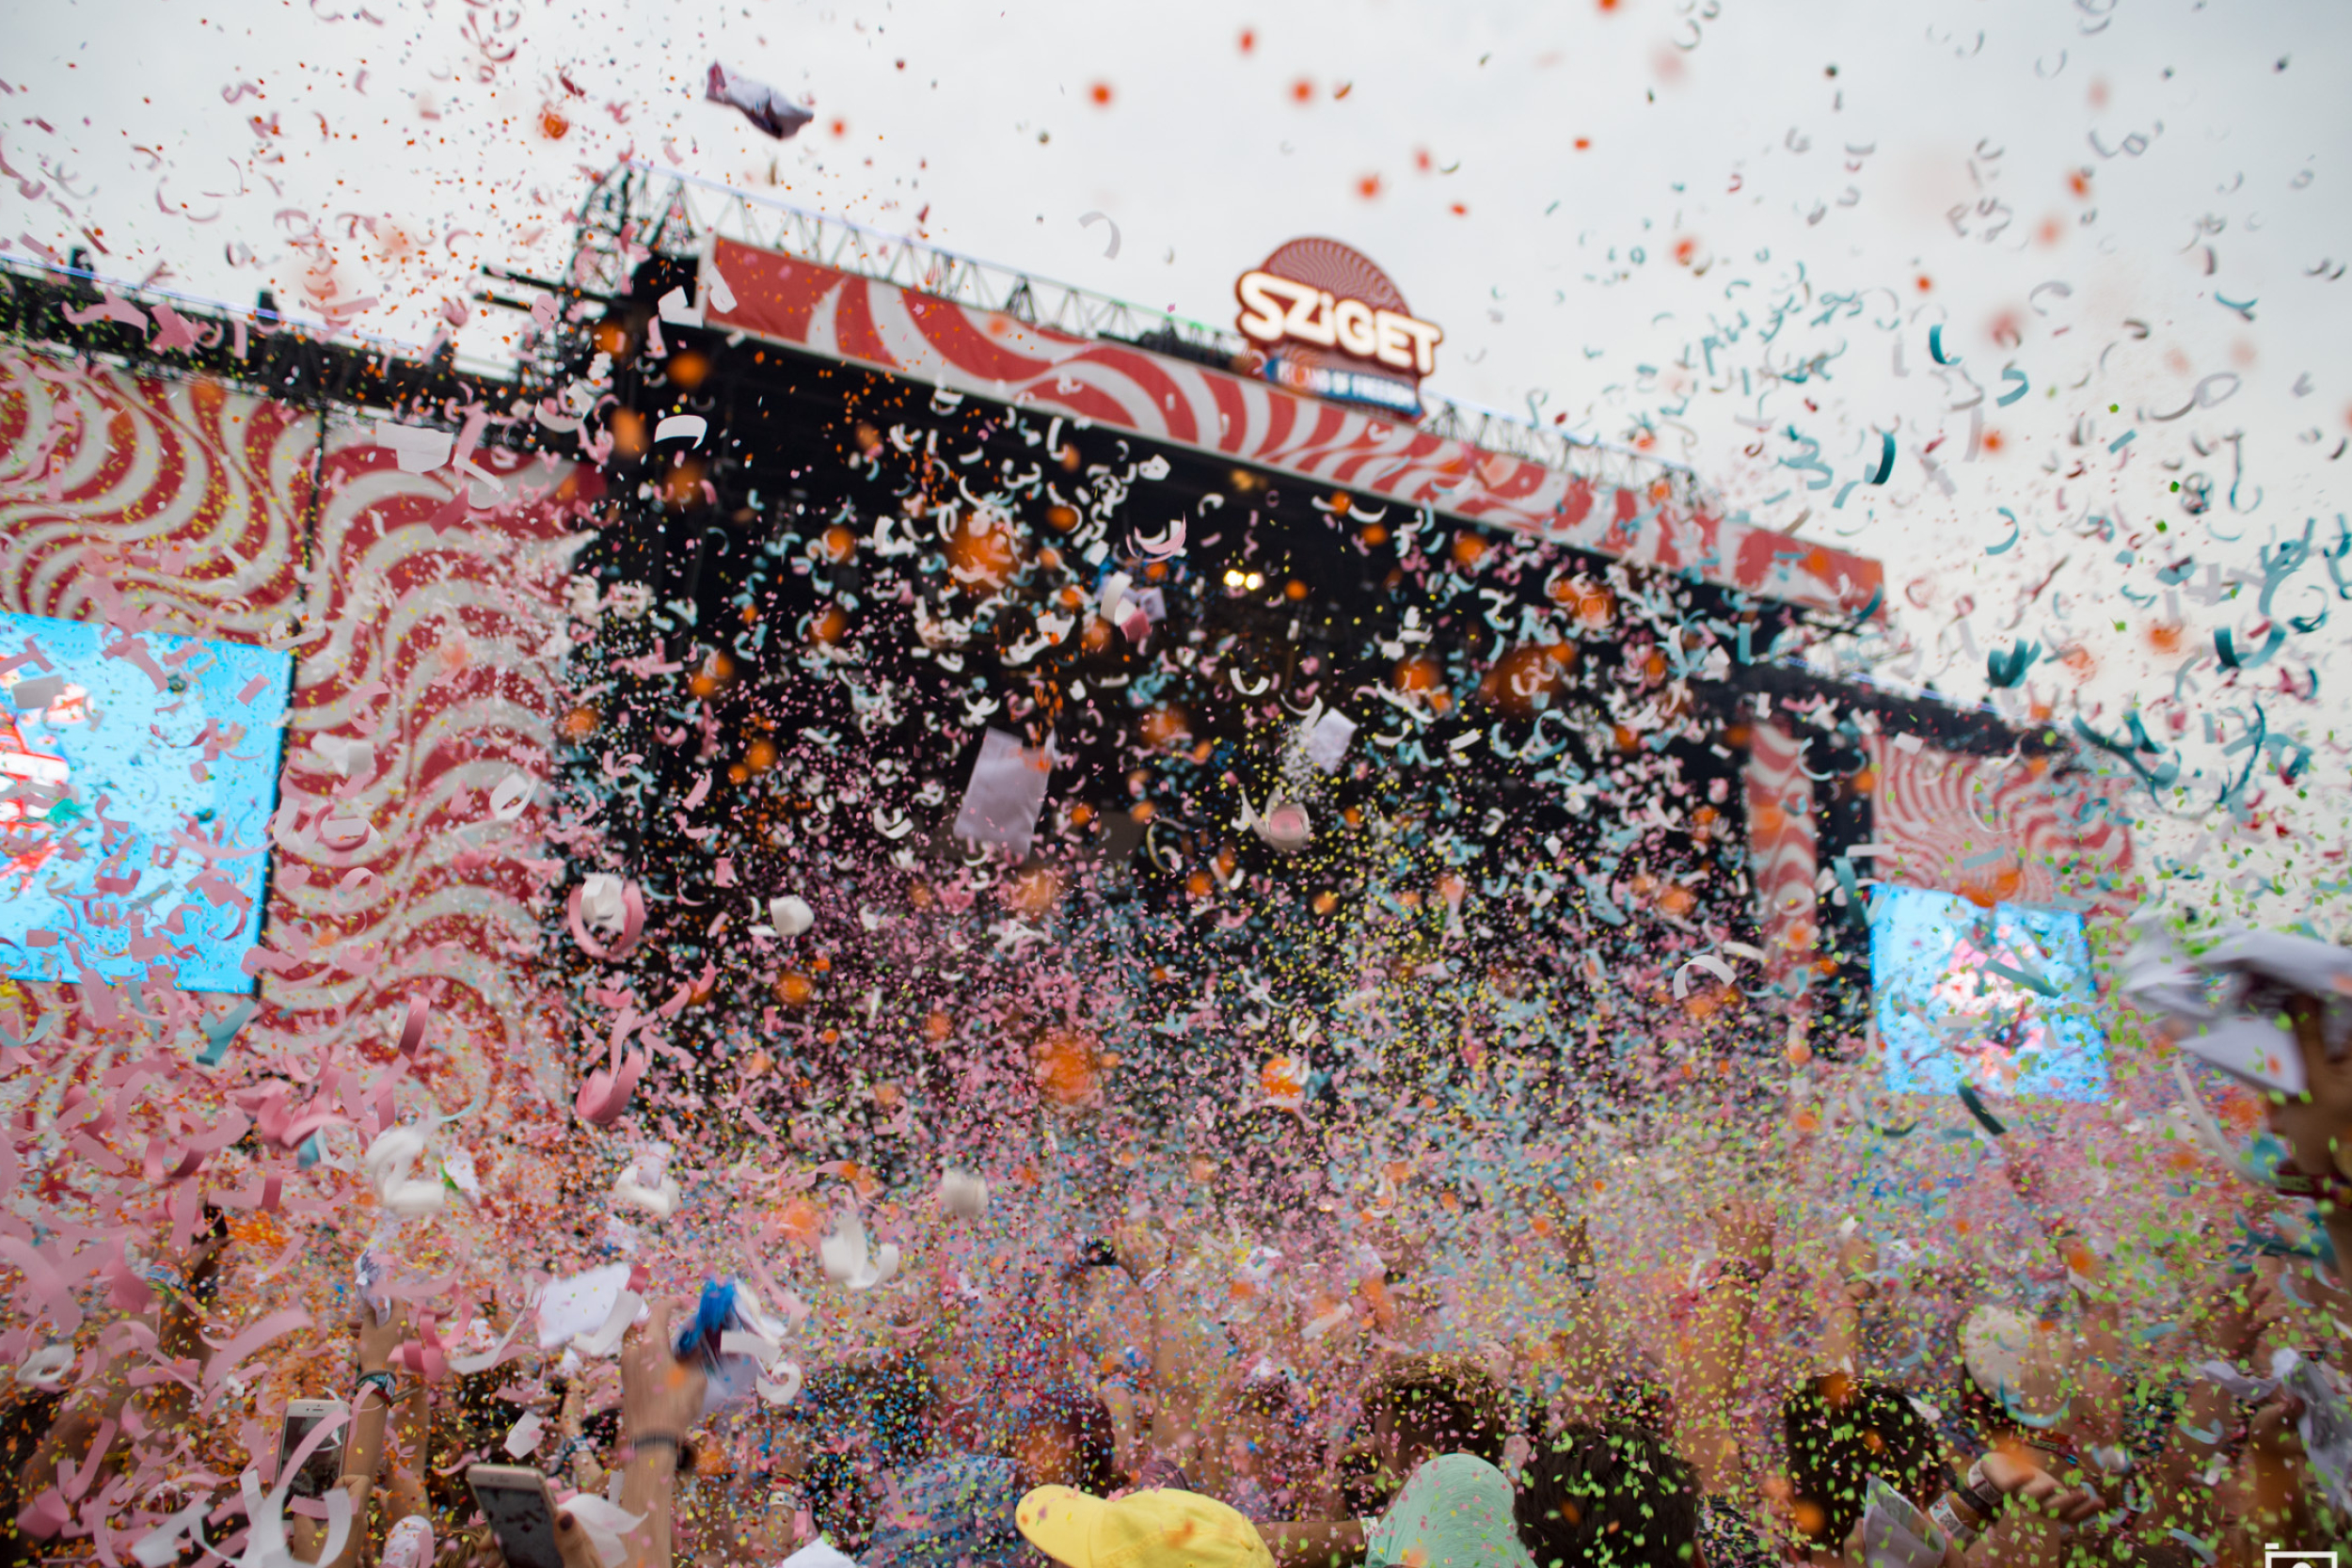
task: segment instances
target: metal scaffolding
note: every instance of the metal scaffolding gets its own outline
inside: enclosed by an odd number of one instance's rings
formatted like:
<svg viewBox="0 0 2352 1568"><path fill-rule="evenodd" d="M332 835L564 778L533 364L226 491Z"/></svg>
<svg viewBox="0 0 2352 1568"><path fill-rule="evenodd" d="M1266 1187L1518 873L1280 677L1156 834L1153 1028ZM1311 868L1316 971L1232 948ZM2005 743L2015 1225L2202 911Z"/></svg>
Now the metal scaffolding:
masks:
<svg viewBox="0 0 2352 1568"><path fill-rule="evenodd" d="M687 174L628 161L602 177L584 203L566 286L592 296L623 293L632 268L650 254L683 260L696 256L713 235L1079 337L1115 341L1220 365L1247 353L1252 346L1235 331L970 257ZM1581 439L1490 409L1422 392L1422 430L1608 485L1643 489L1662 480L1680 504L1698 509L1708 501L1692 469L1629 449Z"/></svg>
<svg viewBox="0 0 2352 1568"><path fill-rule="evenodd" d="M87 268L0 257L0 339L51 353L67 353L114 364L144 375L201 375L310 409L329 406L402 412L413 420L451 423L455 404L512 399L516 388L514 365L458 356L445 341L421 346L355 330L289 320L265 301L249 306L112 277ZM185 338L167 337L160 328L168 311L189 329Z"/></svg>

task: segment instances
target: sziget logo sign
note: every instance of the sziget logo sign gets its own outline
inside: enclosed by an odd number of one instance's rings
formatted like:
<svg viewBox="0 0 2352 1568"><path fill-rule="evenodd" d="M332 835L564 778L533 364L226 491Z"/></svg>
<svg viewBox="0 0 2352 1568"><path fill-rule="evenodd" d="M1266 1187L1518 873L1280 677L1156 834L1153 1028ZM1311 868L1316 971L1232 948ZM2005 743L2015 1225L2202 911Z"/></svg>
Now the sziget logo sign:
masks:
<svg viewBox="0 0 2352 1568"><path fill-rule="evenodd" d="M2275 1544L2268 1544L2265 1550L2265 1568L2337 1568L2337 1553L2333 1551L2304 1551L2282 1548Z"/></svg>
<svg viewBox="0 0 2352 1568"><path fill-rule="evenodd" d="M1393 280L1360 253L1332 239L1306 238L1285 244L1236 282L1239 330L1264 352L1261 368L1267 378L1313 395L1371 404L1411 417L1420 415L1419 381L1432 371L1443 329L1411 314Z"/></svg>

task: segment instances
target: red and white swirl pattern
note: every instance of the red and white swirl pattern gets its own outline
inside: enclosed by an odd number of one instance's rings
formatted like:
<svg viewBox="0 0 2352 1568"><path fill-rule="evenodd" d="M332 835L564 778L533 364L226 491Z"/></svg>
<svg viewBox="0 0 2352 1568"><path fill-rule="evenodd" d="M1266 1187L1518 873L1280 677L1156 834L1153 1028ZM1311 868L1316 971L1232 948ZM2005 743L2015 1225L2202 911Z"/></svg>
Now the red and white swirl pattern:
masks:
<svg viewBox="0 0 2352 1568"><path fill-rule="evenodd" d="M1797 738L1775 724L1753 722L1745 779L1752 874L1757 900L1759 932L1768 957L1767 973L1778 980L1811 957L1818 936L1816 880L1818 861L1813 784L1801 768L1803 750Z"/></svg>
<svg viewBox="0 0 2352 1568"><path fill-rule="evenodd" d="M1264 381L1114 343L1079 338L753 246L719 239L711 261L735 298L731 309L708 309L707 322L953 389L1074 418L1492 525L1551 537L1597 553L1818 609L1857 612L1877 595L1883 578L1879 562L1702 513L1680 512L1662 481L1643 491L1611 487L1400 423L1379 414L1305 397Z"/></svg>
<svg viewBox="0 0 2352 1568"><path fill-rule="evenodd" d="M1392 279L1360 252L1338 241L1323 237L1306 237L1286 242L1268 257L1262 269L1329 293L1339 299L1354 298L1379 309L1409 313L1409 309Z"/></svg>
<svg viewBox="0 0 2352 1568"><path fill-rule="evenodd" d="M469 515L446 475L410 475L353 420L313 414L204 381L153 381L0 348L0 609L292 649L296 679L284 743L262 962L261 1009L241 1039L262 1054L387 1056L413 996L432 1004L424 1060L457 1080L436 1095L449 1108L476 1094L561 1096L550 1008L531 977L539 923L527 905L553 869L527 827L494 823L485 797L513 771L545 777L560 705L550 667L564 627L562 591L578 536L562 526L595 477L565 465L485 462L505 482L499 511ZM72 984L28 987L40 1012L61 1009L68 1033L189 1036L185 1021L157 1022ZM373 765L345 780L311 742L328 735L369 742Z"/></svg>
<svg viewBox="0 0 2352 1568"><path fill-rule="evenodd" d="M1951 753L1928 745L1906 751L1883 735L1870 738L1870 761L1875 779L1873 840L1883 847L1873 871L1881 879L1963 895L1983 906L2000 902L2048 904L2080 900L2094 913L2123 914L2136 902L2129 879L2134 855L2129 830L2115 819L2103 780L2083 771L2054 779L2052 757L1979 757Z"/></svg>

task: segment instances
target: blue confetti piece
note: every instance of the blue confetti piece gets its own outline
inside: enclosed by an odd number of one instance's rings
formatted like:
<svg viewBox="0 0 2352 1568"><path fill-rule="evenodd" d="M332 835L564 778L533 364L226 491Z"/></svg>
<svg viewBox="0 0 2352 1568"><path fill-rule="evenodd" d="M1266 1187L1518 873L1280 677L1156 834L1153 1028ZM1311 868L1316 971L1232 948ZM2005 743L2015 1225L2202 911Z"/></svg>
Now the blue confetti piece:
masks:
<svg viewBox="0 0 2352 1568"><path fill-rule="evenodd" d="M2020 644L2007 655L1996 649L1987 654L1987 678L1995 688L2008 689L2016 687L2040 656L2041 650L2038 642L2029 641Z"/></svg>
<svg viewBox="0 0 2352 1568"><path fill-rule="evenodd" d="M2136 438L2136 431L2128 431L2108 445L2108 450L2111 453L2120 451Z"/></svg>
<svg viewBox="0 0 2352 1568"><path fill-rule="evenodd" d="M1974 1119L1994 1137L2005 1136L2007 1128L1988 1111L1971 1085L1963 1083L1958 1085L1958 1096Z"/></svg>
<svg viewBox="0 0 2352 1568"><path fill-rule="evenodd" d="M2226 628L2217 629L2213 636L2217 656L2225 669L2254 669L2266 662L2280 650L2286 637L2285 628L2274 625L2263 648L2258 654L2242 655L2235 649L2231 631Z"/></svg>
<svg viewBox="0 0 2352 1568"><path fill-rule="evenodd" d="M258 1011L258 1000L247 998L233 1006L227 1014L216 1020L206 1016L200 1022L208 1042L207 1048L197 1059L203 1066L216 1066L224 1059L228 1049L237 1035Z"/></svg>

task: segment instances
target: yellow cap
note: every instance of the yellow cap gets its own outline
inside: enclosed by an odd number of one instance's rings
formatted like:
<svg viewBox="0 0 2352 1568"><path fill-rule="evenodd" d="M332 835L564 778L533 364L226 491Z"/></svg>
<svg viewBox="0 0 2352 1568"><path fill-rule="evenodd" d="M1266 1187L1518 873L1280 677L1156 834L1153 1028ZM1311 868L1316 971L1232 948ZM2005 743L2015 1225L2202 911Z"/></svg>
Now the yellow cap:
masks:
<svg viewBox="0 0 2352 1568"><path fill-rule="evenodd" d="M1023 1497L1016 1511L1017 1527L1032 1544L1069 1568L1272 1568L1273 1559L1255 1528L1243 1514L1211 1498L1177 1490L1146 1490L1109 1501L1061 1486L1033 1489Z"/></svg>

